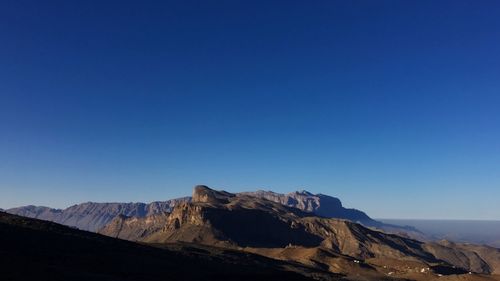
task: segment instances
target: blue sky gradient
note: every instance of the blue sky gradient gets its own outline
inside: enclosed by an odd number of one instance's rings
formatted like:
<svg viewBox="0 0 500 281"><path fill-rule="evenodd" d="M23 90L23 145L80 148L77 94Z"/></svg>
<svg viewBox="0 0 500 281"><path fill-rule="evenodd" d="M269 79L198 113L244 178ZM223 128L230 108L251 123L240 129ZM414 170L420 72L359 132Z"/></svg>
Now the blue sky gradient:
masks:
<svg viewBox="0 0 500 281"><path fill-rule="evenodd" d="M340 197L347 206L363 209L372 216L389 218L500 219L500 16L499 1L161 1L1 1L0 11L0 209L29 204L63 207L85 201L153 201L189 195L194 184L204 184L233 192L258 189L286 192L301 189Z"/></svg>

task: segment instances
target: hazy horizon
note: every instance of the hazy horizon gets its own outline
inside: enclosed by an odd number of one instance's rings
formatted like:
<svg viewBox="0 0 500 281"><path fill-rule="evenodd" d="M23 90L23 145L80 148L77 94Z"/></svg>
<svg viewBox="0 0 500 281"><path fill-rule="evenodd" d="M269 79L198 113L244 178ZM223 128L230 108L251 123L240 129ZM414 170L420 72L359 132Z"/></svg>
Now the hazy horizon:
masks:
<svg viewBox="0 0 500 281"><path fill-rule="evenodd" d="M87 201L112 202L151 202L190 195L193 185L202 184L232 192L262 189L283 193L303 189L340 198L345 206L362 210L372 217L438 219L500 219L500 115L498 111L500 103L500 33L499 2L451 1L319 1L315 2L285 1L135 2L129 1L81 2L56 1L49 3L29 0L0 2L0 208L7 208L30 204L61 208Z"/></svg>

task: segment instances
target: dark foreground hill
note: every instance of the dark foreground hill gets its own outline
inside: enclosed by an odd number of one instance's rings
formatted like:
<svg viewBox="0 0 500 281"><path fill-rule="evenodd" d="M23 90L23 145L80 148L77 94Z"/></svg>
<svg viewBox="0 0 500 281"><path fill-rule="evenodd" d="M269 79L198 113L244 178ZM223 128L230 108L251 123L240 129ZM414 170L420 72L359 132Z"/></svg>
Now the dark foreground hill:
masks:
<svg viewBox="0 0 500 281"><path fill-rule="evenodd" d="M0 280L49 280L53 281L64 280L78 281L99 280L108 281L141 280L311 280L306 275L313 276L317 275L326 280L337 280L338 276L315 271L305 267L246 253L235 251L178 244L173 244L158 248L107 237L101 235L74 229L54 223L22 217L0 212Z"/></svg>

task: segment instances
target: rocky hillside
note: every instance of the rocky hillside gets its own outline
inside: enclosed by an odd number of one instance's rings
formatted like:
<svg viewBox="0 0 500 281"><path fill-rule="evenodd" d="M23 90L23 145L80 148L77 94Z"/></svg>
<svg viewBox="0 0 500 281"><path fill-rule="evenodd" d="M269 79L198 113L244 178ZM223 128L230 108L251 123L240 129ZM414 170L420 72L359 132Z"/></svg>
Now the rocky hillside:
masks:
<svg viewBox="0 0 500 281"><path fill-rule="evenodd" d="M416 280L444 274L473 272L483 274L498 273L500 266L499 250L476 246L472 247L431 243L425 243L399 236L376 231L347 220L319 217L311 213L263 198L245 194L234 194L212 190L205 186L198 186L194 189L192 202L186 202L176 205L170 214L163 214L153 219L161 223L157 225L146 222L148 218L133 218L119 217L102 229L101 234L132 240L151 243L164 243L185 242L238 249L278 259L295 261L305 265L326 269L332 272L345 274L352 273L379 276L397 276L405 278L412 274L417 274Z"/></svg>
<svg viewBox="0 0 500 281"><path fill-rule="evenodd" d="M27 217L50 221L70 226L89 231L96 232L105 225L119 215L131 217L143 217L166 212L170 212L175 205L181 202L189 201L191 197L187 197L172 200L153 202L148 204L142 203L98 203L90 202L79 204L63 209L53 209L48 207L32 206L27 206L5 210L9 213Z"/></svg>

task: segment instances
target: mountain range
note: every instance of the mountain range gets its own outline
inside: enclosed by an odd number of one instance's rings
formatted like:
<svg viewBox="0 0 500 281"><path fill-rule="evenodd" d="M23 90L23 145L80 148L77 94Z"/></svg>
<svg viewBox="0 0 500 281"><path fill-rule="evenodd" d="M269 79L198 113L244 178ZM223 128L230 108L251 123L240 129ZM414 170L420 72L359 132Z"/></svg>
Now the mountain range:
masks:
<svg viewBox="0 0 500 281"><path fill-rule="evenodd" d="M43 273L50 267L55 277L64 272L66 279L76 276L90 276L79 280L129 280L144 280L140 274L145 274L147 280L162 280L160 276L171 273L168 280L235 280L368 280L500 280L500 250L492 247L447 241L427 242L392 233L383 229L406 231L413 230L380 223L359 210L344 208L339 199L321 194L315 195L305 191L282 194L266 191L235 193L215 190L201 185L195 187L191 197L147 204L139 203L84 203L62 210L31 206L7 210L24 216L52 217L67 225L98 228L98 234L79 230L54 223L0 212L0 235L8 238L0 250L5 263L15 269L16 264L4 257L12 256L19 262L28 257L27 263ZM85 270L87 264L95 264L96 269ZM26 274L21 270L16 270L9 275ZM162 269L164 263L169 266Z"/></svg>
<svg viewBox="0 0 500 281"><path fill-rule="evenodd" d="M32 205L8 209L5 212L27 217L50 221L88 231L96 232L114 218L119 215L142 217L165 212L170 212L174 206L180 202L189 201L191 197L185 197L171 200L153 202L148 204L144 203L103 203L87 202L71 206L65 209L58 209L42 206L34 206Z"/></svg>
<svg viewBox="0 0 500 281"><path fill-rule="evenodd" d="M500 250L491 247L452 243L447 241L425 243L420 241L371 229L349 220L324 217L250 194L234 194L223 191L216 191L204 186L196 186L193 192L192 201L176 205L171 212L142 218L119 216L101 230L100 233L112 237L152 244L189 243L213 246L259 254L274 259L297 262L311 267L349 276L355 274L369 278L383 278L388 276L416 280L423 280L445 274L462 274L466 273L489 274L500 274Z"/></svg>
<svg viewBox="0 0 500 281"><path fill-rule="evenodd" d="M96 232L115 218L120 215L140 218L172 211L173 207L180 203L189 202L192 197L183 197L169 200L149 203L102 203L88 202L71 206L65 209L58 209L42 206L35 206L31 205L8 209L5 212L22 216L55 222L80 229L89 231ZM258 198L263 198L272 201L307 212L313 213L319 216L345 219L360 223L366 226L378 228L388 232L402 234L409 234L416 238L422 235L416 228L382 223L371 218L365 213L356 209L344 208L339 198L321 194L313 194L305 190L282 194L269 191L260 190L255 192L248 192L236 193L240 195L246 195Z"/></svg>

